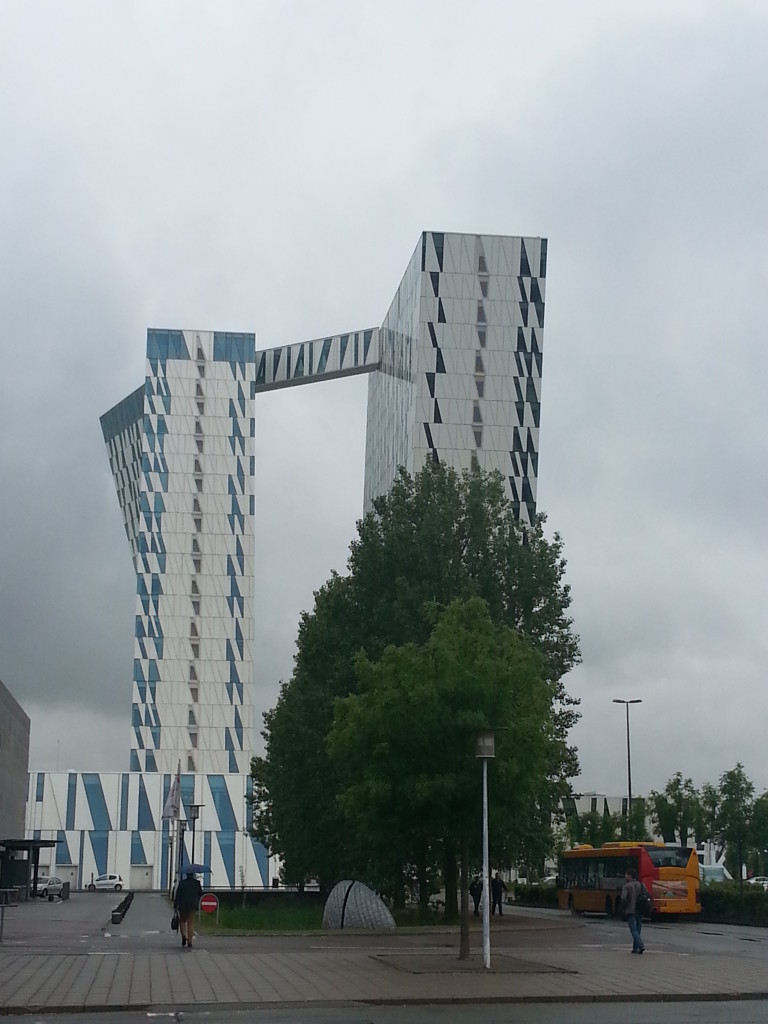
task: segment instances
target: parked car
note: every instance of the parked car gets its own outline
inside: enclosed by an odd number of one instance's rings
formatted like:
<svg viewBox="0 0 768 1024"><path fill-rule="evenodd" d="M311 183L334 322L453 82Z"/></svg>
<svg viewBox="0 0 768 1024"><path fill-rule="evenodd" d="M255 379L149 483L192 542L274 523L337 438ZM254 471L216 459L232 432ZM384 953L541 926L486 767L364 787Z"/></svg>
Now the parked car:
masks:
<svg viewBox="0 0 768 1024"><path fill-rule="evenodd" d="M88 891L120 891L123 887L123 880L121 876L117 874L108 873L97 876L88 886Z"/></svg>
<svg viewBox="0 0 768 1024"><path fill-rule="evenodd" d="M37 888L36 892L40 897L45 898L51 895L60 895L63 885L63 881L59 878L55 876L43 875L39 875L37 881Z"/></svg>
<svg viewBox="0 0 768 1024"><path fill-rule="evenodd" d="M768 876L754 876L746 880L749 884L754 885L759 885L768 891Z"/></svg>

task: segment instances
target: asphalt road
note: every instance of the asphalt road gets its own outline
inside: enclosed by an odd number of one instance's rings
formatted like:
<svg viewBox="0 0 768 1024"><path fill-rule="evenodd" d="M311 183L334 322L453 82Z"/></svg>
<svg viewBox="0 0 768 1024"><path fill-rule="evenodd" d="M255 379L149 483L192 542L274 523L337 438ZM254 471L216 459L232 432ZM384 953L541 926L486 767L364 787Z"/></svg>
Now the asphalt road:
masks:
<svg viewBox="0 0 768 1024"><path fill-rule="evenodd" d="M134 1012L98 1013L98 1024L172 1024L177 1021L187 1024L447 1024L587 1024L661 1024L766 1024L766 1003L762 1001L726 1002L541 1005L430 1006L323 1008L246 1010L186 1011L177 1014ZM96 1024L94 1014L5 1016L1 1020L18 1024Z"/></svg>

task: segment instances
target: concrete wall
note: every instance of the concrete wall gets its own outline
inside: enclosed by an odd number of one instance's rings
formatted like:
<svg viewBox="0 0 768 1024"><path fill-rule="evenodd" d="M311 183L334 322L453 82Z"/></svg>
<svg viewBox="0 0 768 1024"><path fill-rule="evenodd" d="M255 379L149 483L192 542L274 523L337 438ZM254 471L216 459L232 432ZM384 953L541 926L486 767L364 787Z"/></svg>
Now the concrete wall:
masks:
<svg viewBox="0 0 768 1024"><path fill-rule="evenodd" d="M23 838L25 823L25 809L27 794L27 779L29 755L30 719L5 686L0 681L0 839Z"/></svg>

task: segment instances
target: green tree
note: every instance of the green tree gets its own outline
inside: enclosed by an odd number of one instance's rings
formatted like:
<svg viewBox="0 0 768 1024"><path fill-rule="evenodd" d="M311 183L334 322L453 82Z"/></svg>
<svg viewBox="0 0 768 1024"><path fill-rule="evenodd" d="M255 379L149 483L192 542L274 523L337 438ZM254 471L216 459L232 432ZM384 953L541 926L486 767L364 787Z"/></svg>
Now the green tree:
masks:
<svg viewBox="0 0 768 1024"><path fill-rule="evenodd" d="M768 793L764 793L755 799L752 809L750 827L751 837L754 848L754 862L751 866L756 874L765 875L768 871Z"/></svg>
<svg viewBox="0 0 768 1024"><path fill-rule="evenodd" d="M392 858L384 870L410 863L418 863L420 887L427 884L429 850L436 851L435 843L459 851L463 889L468 875L470 843L479 836L481 827L481 771L474 752L477 731L491 727L497 731L496 755L489 767L490 842L493 859L497 861L501 851L519 853L516 841L546 785L547 749L552 730L551 687L542 677L543 659L514 630L493 624L485 602L476 598L467 602L455 601L439 615L427 644L388 648L376 664L361 655L357 662L359 692L337 702L329 743L330 754L345 782L339 798L350 827L355 828L369 849L364 850L370 864L380 862L382 849ZM386 888L392 876L372 880Z"/></svg>
<svg viewBox="0 0 768 1024"><path fill-rule="evenodd" d="M645 799L641 797L633 797L632 804L627 814L617 815L618 823L619 837L621 841L627 841L642 842L651 840L647 825L647 805Z"/></svg>
<svg viewBox="0 0 768 1024"><path fill-rule="evenodd" d="M568 732L577 719L576 701L566 693L563 677L579 660L579 646L568 612L570 598L560 537L545 539L543 515L528 529L516 522L500 476L475 469L461 475L439 463L428 463L414 479L402 470L389 493L375 501L372 512L358 523L358 535L351 545L347 577L334 576L315 594L314 610L301 616L293 678L282 687L277 705L264 720L265 757L253 759L255 834L284 859L286 880L297 882L309 873L326 889L345 874L368 866L356 849L356 835L346 830L336 794L344 788L338 765L331 762L325 741L333 718L333 700L358 692L354 658L362 650L370 662L379 662L387 646L427 645L434 625L434 608L446 608L452 601L481 597L487 604L492 621L515 630L538 651L551 700L552 718L545 773L548 787L541 795L540 820L547 821L578 770L576 750L568 744ZM444 842L442 867L447 896L446 913L455 914L457 850Z"/></svg>
<svg viewBox="0 0 768 1024"><path fill-rule="evenodd" d="M694 820L694 830L697 843L716 842L718 835L717 825L720 803L720 794L717 788L710 783L705 783L702 787L699 794L699 801Z"/></svg>
<svg viewBox="0 0 768 1024"><path fill-rule="evenodd" d="M748 779L740 762L735 767L722 774L719 783L719 808L717 816L717 833L726 847L726 864L733 875L741 880L745 853L748 853L750 841L750 823L753 807L754 784Z"/></svg>
<svg viewBox="0 0 768 1024"><path fill-rule="evenodd" d="M583 814L574 813L567 818L566 829L570 847L582 844L598 847L608 842L616 842L619 837L618 815L591 811Z"/></svg>
<svg viewBox="0 0 768 1024"><path fill-rule="evenodd" d="M679 842L681 846L687 847L696 830L697 817L700 812L700 796L690 778L683 779L682 773L677 772L670 779L662 792L652 791L650 795L652 804L652 813L656 826L666 842L674 843Z"/></svg>

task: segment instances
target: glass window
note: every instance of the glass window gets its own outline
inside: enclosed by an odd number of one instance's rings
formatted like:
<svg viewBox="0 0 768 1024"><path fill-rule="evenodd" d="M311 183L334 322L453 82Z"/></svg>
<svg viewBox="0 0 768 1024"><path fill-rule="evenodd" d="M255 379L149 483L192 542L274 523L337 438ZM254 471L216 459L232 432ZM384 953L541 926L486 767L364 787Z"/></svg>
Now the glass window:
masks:
<svg viewBox="0 0 768 1024"><path fill-rule="evenodd" d="M488 279L480 279L480 285L481 293L484 298L487 298L488 294Z"/></svg>
<svg viewBox="0 0 768 1024"><path fill-rule="evenodd" d="M691 849L682 847L673 847L655 848L645 847L645 851L654 866L659 868L663 867L686 868L691 855Z"/></svg>

